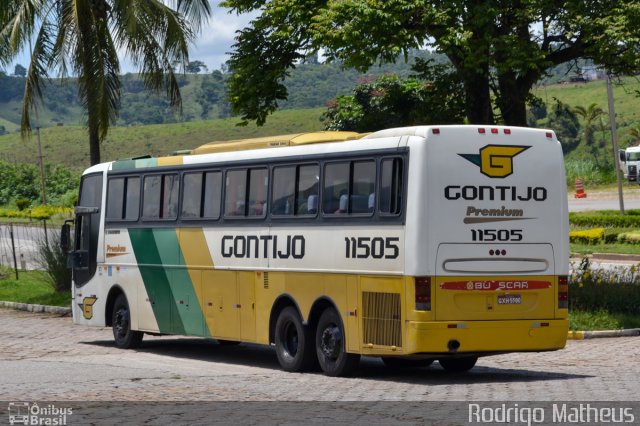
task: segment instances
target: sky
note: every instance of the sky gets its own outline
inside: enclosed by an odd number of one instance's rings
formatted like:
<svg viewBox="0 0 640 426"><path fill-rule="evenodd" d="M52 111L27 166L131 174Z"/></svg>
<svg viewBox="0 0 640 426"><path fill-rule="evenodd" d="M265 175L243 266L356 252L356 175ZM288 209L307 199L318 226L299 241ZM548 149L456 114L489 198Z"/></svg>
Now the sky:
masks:
<svg viewBox="0 0 640 426"><path fill-rule="evenodd" d="M216 6L220 0L210 0L212 7L212 15L207 23L202 29L199 36L190 49L189 59L192 61L198 60L204 62L207 67L209 72L220 69L221 65L229 58L228 54L231 50L231 46L234 42L235 32L247 26L252 18L258 14L246 14L238 16L234 13L230 14L227 9ZM29 56L28 52L23 52L13 63L5 67L7 74L13 74L16 64L20 64L27 68L29 61ZM130 72L134 73L138 71L128 59L121 55L121 70L123 74ZM56 77L52 73L51 77Z"/></svg>

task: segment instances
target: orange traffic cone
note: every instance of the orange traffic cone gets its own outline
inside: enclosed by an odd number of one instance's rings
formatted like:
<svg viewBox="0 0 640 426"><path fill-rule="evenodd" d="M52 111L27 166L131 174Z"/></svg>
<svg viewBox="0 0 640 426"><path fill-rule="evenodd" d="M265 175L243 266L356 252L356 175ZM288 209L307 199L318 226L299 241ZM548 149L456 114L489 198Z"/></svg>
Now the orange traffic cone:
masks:
<svg viewBox="0 0 640 426"><path fill-rule="evenodd" d="M584 190L584 182L582 178L576 178L575 181L575 193L574 197L577 198L586 198L587 196L586 192Z"/></svg>

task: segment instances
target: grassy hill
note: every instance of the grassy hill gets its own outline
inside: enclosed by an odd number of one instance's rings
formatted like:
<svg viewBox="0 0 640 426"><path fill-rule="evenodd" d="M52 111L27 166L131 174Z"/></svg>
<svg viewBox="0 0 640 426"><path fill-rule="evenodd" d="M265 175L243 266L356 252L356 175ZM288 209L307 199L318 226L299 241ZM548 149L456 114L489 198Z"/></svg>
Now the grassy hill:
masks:
<svg viewBox="0 0 640 426"><path fill-rule="evenodd" d="M148 154L161 155L177 150L193 148L210 141L320 130L323 126L319 118L326 108L319 107L310 109L284 109L269 118L265 126L260 128L253 125L237 127L238 118L188 121L170 124L115 126L102 147L102 160L106 161ZM87 132L82 126L82 110L74 105L65 106L68 114L63 120L48 108L41 109L39 123L48 123L49 127L43 126L41 136L46 163L63 164L76 169L82 169L89 166ZM607 112L607 99L606 86L604 80L584 83L541 85L533 92L551 107L555 98L573 107L581 105L587 107L594 102ZM20 103L15 101L0 104L0 124L11 134L0 136L0 160L35 163L37 152L35 137L25 143L16 132L20 118ZM629 128L640 125L640 82L634 78L626 78L624 87L614 87L616 112L618 119L621 147L639 143L630 137ZM182 90L185 101L184 112L185 117L199 117L202 108L196 102L202 76L191 75L186 77ZM606 139L600 148L603 159L611 156L609 132L603 135L598 131L598 137ZM567 157L581 162L590 155L579 147ZM309 66L304 75L313 73L328 72L329 68ZM131 96L154 96L140 93ZM608 124L608 115L601 118ZM301 83L300 89L291 94L303 91ZM318 81L326 79L322 78L316 76ZM311 83L304 83L309 88Z"/></svg>
<svg viewBox="0 0 640 426"><path fill-rule="evenodd" d="M573 107L578 106L587 107L594 102L608 114L608 105L606 84L605 79L583 83L570 83L539 86L533 93L539 97L547 104L548 108L554 103L554 97ZM640 142L631 139L628 132L631 127L640 125L640 81L636 78L630 77L622 80L623 85L614 85L613 89L616 115L619 128L619 138L622 146L626 146ZM608 115L604 115L603 120L608 126Z"/></svg>
<svg viewBox="0 0 640 426"><path fill-rule="evenodd" d="M193 148L211 141L263 136L321 130L323 126L319 119L325 108L279 111L271 117L263 127L252 125L243 127L237 126L238 118L196 121L172 124L121 127L117 126L112 128L109 136L102 146L102 160L107 161L144 155L164 155L173 151ZM83 169L89 166L88 139L86 129L81 126L72 126L65 125L41 129L41 138L45 163L62 164L75 169ZM35 133L29 141L23 141L18 133L0 136L0 160L14 162L35 163L37 159L37 141Z"/></svg>

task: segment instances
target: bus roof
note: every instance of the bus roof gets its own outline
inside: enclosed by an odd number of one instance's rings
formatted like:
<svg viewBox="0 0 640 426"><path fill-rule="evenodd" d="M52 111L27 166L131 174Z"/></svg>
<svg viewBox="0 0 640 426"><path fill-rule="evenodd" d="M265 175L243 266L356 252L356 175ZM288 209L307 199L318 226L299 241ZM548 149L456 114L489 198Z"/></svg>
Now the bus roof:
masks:
<svg viewBox="0 0 640 426"><path fill-rule="evenodd" d="M228 141L214 141L203 145L191 151L191 154L202 154L243 150L278 147L289 146L296 146L309 144L344 141L359 139L365 135L356 132L342 131L320 131L318 132L302 133L282 135L245 139L240 139Z"/></svg>

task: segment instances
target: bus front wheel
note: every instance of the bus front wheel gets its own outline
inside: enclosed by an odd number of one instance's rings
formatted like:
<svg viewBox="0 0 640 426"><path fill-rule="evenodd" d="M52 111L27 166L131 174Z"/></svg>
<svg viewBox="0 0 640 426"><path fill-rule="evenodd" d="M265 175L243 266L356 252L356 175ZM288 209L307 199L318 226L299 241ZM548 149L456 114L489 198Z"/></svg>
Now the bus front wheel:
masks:
<svg viewBox="0 0 640 426"><path fill-rule="evenodd" d="M300 317L296 309L290 306L282 310L278 316L275 328L275 344L277 357L280 365L285 371L296 372L311 370L315 363L313 336L308 327L304 326Z"/></svg>
<svg viewBox="0 0 640 426"><path fill-rule="evenodd" d="M123 349L131 349L139 347L143 338L143 332L131 330L130 311L127 300L124 294L120 294L115 301L112 313L112 327L116 346Z"/></svg>
<svg viewBox="0 0 640 426"><path fill-rule="evenodd" d="M447 371L452 372L465 372L470 370L474 367L476 363L478 358L474 356L469 357L455 358L444 358L439 360L440 365Z"/></svg>
<svg viewBox="0 0 640 426"><path fill-rule="evenodd" d="M318 322L316 334L316 350L319 363L321 368L326 375L331 376L348 376L356 369L359 363L360 356L355 354L346 353L345 347L346 341L341 319L336 311L331 308L327 308L322 314Z"/></svg>

